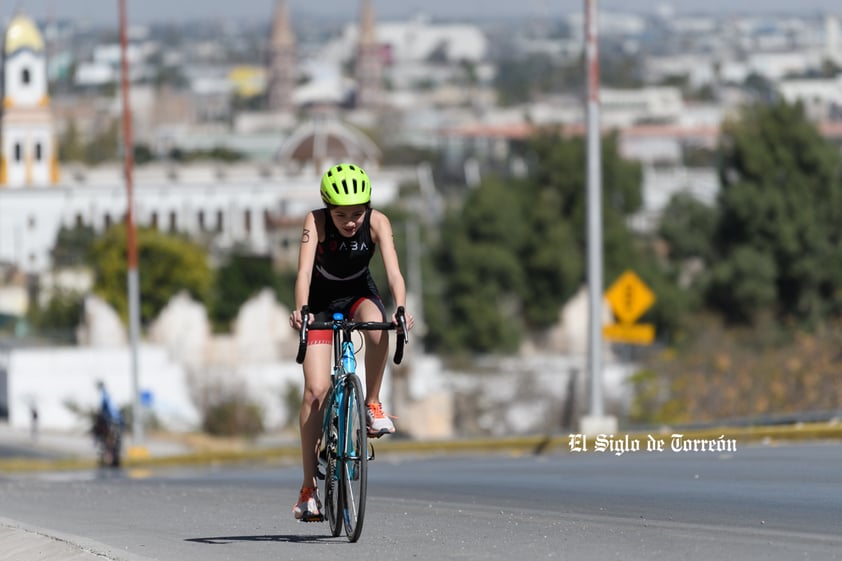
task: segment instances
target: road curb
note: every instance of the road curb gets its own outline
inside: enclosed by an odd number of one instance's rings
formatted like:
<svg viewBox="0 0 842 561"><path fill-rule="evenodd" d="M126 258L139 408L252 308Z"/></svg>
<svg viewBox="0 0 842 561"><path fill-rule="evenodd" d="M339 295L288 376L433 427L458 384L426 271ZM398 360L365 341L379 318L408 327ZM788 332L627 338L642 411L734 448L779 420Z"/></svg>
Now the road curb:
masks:
<svg viewBox="0 0 842 561"><path fill-rule="evenodd" d="M488 453L502 453L514 455L533 455L571 451L571 433L498 438L439 440L435 441L400 439L396 438L372 441L376 454L425 455ZM715 440L723 438L736 441L738 445L771 444L782 442L827 440L831 441L842 440L842 424L834 422L745 427L725 426L701 429L688 429L665 427L649 430L619 431L609 437L643 441L650 436L660 438L670 438L674 435L681 435L684 440ZM300 457L300 447L295 443L291 445L251 447L228 451L198 451L166 455L133 454L125 459L124 466L129 468L144 467L168 467L235 463L282 462L297 463ZM66 471L96 469L97 465L94 459L69 457L57 459L34 459L16 458L0 460L0 473L18 473L48 471Z"/></svg>

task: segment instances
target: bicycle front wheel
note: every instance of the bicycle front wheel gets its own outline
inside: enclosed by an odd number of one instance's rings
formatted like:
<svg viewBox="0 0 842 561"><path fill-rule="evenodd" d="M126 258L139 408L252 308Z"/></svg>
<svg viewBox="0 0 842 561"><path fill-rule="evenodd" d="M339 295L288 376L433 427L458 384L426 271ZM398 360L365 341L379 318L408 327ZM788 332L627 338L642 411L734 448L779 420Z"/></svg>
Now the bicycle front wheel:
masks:
<svg viewBox="0 0 842 561"><path fill-rule="evenodd" d="M341 512L342 506L341 481L341 471L337 448L338 444L338 419L335 412L333 392L331 392L327 407L329 408L326 419L322 439L322 449L320 453L324 456L322 460L325 464L325 501L326 517L333 537L337 537L340 533L343 525Z"/></svg>
<svg viewBox="0 0 842 561"><path fill-rule="evenodd" d="M345 415L344 450L342 454L341 479L342 507L345 530L349 540L354 543L359 539L362 529L365 511L367 487L367 466L368 458L366 421L364 397L360 380L357 376L351 375L346 380L345 397L343 411Z"/></svg>

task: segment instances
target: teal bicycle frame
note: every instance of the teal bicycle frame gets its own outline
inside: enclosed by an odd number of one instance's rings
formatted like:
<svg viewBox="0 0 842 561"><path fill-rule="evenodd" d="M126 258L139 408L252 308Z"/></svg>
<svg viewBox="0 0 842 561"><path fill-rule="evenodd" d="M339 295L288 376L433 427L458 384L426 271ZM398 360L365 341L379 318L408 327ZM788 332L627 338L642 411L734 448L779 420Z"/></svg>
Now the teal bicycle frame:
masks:
<svg viewBox="0 0 842 561"><path fill-rule="evenodd" d="M348 408L357 406L354 400L346 401L346 394L352 390L347 378L351 376L356 377L356 361L354 345L352 341L339 342L339 329L334 331L334 349L342 348L337 360L335 360L332 374L333 380L327 401L327 406L332 408L332 412L326 412L323 421L323 434L328 436L331 423L335 421L337 425L337 439L335 451L337 461L341 464L358 460L365 450L359 451L355 449L355 443L353 438L349 438L348 430L349 420L356 411L343 411L343 404L347 403ZM343 319L342 314L334 314L334 320L339 321ZM338 479L339 471L333 475Z"/></svg>

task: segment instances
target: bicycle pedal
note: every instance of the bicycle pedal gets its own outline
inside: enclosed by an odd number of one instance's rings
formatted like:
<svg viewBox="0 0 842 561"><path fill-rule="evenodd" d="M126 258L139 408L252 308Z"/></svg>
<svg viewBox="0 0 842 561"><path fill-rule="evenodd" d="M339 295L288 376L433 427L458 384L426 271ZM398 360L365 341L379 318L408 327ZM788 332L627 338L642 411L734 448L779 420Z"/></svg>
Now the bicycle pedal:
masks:
<svg viewBox="0 0 842 561"><path fill-rule="evenodd" d="M306 514L299 519L300 522L308 523L317 522L324 522L324 516L320 514L318 515L312 515Z"/></svg>
<svg viewBox="0 0 842 561"><path fill-rule="evenodd" d="M373 445L374 444L369 443L369 454L367 460L372 462L375 458L375 451Z"/></svg>
<svg viewBox="0 0 842 561"><path fill-rule="evenodd" d="M377 431L373 431L369 430L366 435L370 438L378 439L384 436L392 434L393 433L389 431L384 429L385 430Z"/></svg>

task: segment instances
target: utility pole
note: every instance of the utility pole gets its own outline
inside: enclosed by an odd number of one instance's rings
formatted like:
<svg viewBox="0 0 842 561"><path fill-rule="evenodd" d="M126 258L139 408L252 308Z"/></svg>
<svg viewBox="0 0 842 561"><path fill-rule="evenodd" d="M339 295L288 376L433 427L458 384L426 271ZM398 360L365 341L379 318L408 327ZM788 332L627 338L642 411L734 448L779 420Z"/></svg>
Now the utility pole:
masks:
<svg viewBox="0 0 842 561"><path fill-rule="evenodd" d="M133 153L132 120L129 91L129 78L127 48L127 27L126 0L119 0L119 16L121 60L121 79L123 134L123 154L127 204L126 217L127 241L127 282L129 313L129 331L133 396L132 409L132 437L135 446L141 446L144 438L139 386L138 344L140 327L140 302L137 245L134 217L133 170Z"/></svg>
<svg viewBox="0 0 842 561"><path fill-rule="evenodd" d="M590 414L582 418L580 431L587 434L610 433L616 431L616 419L604 416L602 362L602 335L603 245L601 157L600 98L597 0L585 0L585 21L587 96L587 267L589 302L588 362L590 377Z"/></svg>

